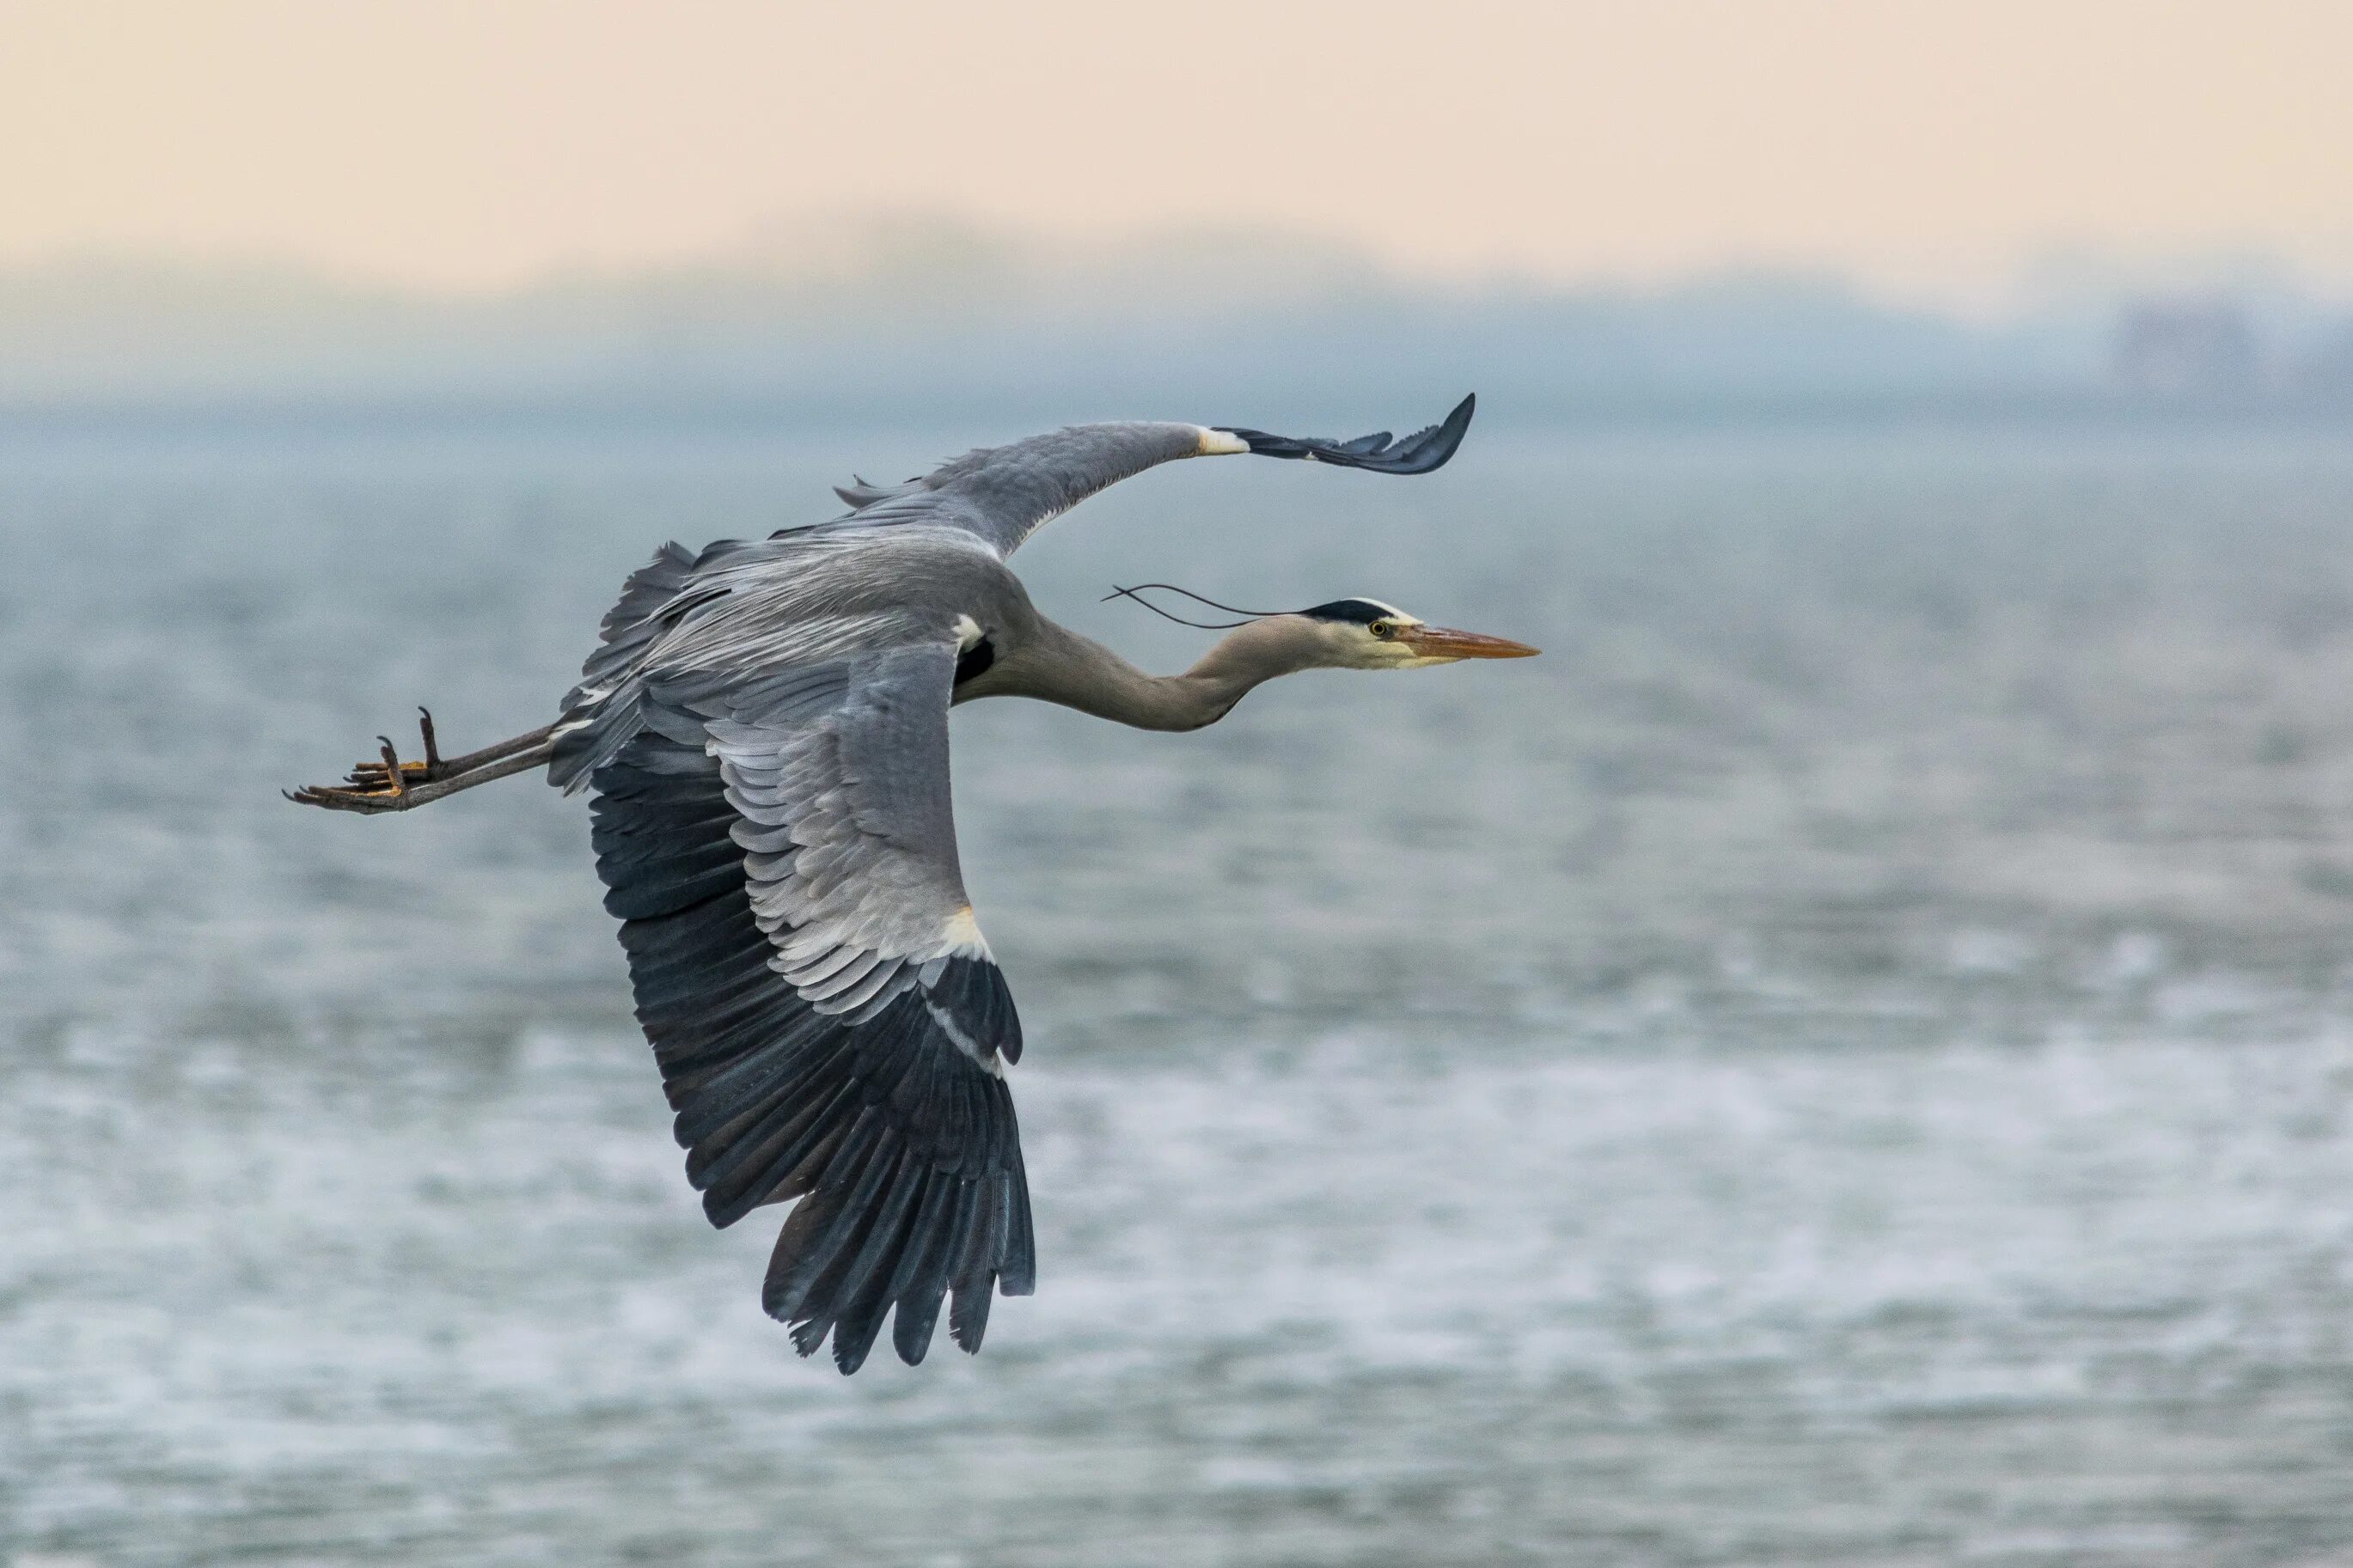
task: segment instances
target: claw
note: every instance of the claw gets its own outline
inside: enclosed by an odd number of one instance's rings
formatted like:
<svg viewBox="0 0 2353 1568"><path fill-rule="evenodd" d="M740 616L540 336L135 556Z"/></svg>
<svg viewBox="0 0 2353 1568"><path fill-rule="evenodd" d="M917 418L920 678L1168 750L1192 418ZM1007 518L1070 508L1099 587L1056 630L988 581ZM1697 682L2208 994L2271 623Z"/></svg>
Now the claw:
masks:
<svg viewBox="0 0 2353 1568"><path fill-rule="evenodd" d="M367 814L405 809L412 803L407 799L410 784L428 781L428 770L438 763L438 754L427 763L401 763L390 738L379 735L380 762L356 763L341 786L310 786L280 793L294 803ZM427 743L430 752L432 735L427 728Z"/></svg>
<svg viewBox="0 0 2353 1568"><path fill-rule="evenodd" d="M386 791L358 791L328 786L309 786L296 791L280 791L285 797L295 803L332 809L373 814L406 809L408 803L405 797Z"/></svg>
<svg viewBox="0 0 2353 1568"><path fill-rule="evenodd" d="M406 785L403 767L398 759L394 746L387 736L378 735L385 773L387 783L384 793L396 801L406 793Z"/></svg>
<svg viewBox="0 0 2353 1568"><path fill-rule="evenodd" d="M419 728L425 761L398 763L397 773L406 784L436 782L448 772L438 751L435 726L428 710L419 706ZM391 773L386 762L364 761L355 764L343 782L360 789L382 789L386 787ZM388 755L391 742L381 735L378 739Z"/></svg>

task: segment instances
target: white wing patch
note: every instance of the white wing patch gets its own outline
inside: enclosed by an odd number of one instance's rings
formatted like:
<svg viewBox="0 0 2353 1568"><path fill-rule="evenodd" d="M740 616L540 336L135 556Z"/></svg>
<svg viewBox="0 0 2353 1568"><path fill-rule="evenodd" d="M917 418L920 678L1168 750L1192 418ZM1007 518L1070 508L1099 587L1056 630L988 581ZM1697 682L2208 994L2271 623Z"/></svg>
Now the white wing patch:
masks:
<svg viewBox="0 0 2353 1568"><path fill-rule="evenodd" d="M993 955L977 924L973 910L967 905L952 915L944 926L942 938L945 945L941 956L967 957L993 960Z"/></svg>

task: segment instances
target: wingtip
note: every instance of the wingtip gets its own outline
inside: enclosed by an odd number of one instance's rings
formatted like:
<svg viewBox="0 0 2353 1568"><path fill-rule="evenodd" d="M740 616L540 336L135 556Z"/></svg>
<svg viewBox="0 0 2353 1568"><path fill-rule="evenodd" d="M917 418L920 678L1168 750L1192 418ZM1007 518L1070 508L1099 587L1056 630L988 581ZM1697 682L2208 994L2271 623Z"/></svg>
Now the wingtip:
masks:
<svg viewBox="0 0 2353 1568"><path fill-rule="evenodd" d="M1466 395L1434 429L1428 433L1438 450L1433 459L1414 465L1411 471L1429 472L1444 466L1455 455L1466 435L1476 411L1476 393L1472 392Z"/></svg>
<svg viewBox="0 0 2353 1568"><path fill-rule="evenodd" d="M1418 430L1399 440L1392 440L1386 430L1344 441L1293 437L1242 427L1217 427L1241 442L1251 454L1305 460L1394 475L1416 475L1432 472L1451 460L1464 437L1476 408L1476 394L1467 394L1440 422Z"/></svg>

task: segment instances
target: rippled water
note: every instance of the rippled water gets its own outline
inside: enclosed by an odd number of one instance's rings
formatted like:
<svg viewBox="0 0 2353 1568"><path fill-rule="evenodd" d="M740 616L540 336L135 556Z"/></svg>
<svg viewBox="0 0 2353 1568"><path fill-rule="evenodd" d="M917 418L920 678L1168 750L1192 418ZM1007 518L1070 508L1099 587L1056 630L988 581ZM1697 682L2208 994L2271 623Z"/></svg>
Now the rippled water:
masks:
<svg viewBox="0 0 2353 1568"><path fill-rule="evenodd" d="M904 472L984 433L0 447L0 1539L21 1563L2325 1563L2353 1554L2353 449L2261 436L1482 435L1447 474L1409 484L1271 464L1187 465L1123 488L1043 534L1020 564L1048 609L1166 668L1204 639L1095 599L1111 583L1165 577L1246 603L1364 595L1546 647L1539 662L1281 682L1200 736L1145 736L1024 703L958 710L957 797L969 876L1032 1042L1017 1076L1040 1237L1040 1294L998 1306L985 1352L840 1376L796 1356L756 1301L772 1220L711 1232L684 1183L590 866L582 806L521 781L384 821L298 812L276 787L332 775L427 700L461 748L545 720L622 575L668 536L697 542L809 517L847 470Z"/></svg>

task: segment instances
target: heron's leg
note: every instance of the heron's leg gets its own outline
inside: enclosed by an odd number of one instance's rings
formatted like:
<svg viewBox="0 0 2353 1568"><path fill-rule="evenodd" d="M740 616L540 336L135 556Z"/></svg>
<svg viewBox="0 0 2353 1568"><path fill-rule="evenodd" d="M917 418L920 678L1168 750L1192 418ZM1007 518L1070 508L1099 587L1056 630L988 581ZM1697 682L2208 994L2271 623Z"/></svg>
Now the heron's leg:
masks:
<svg viewBox="0 0 2353 1568"><path fill-rule="evenodd" d="M382 761L357 764L341 786L311 786L284 794L296 803L367 814L406 810L488 782L545 764L553 751L552 724L451 760L439 757L429 714L424 716L421 728L427 755L425 763L401 763L389 738L380 737Z"/></svg>

